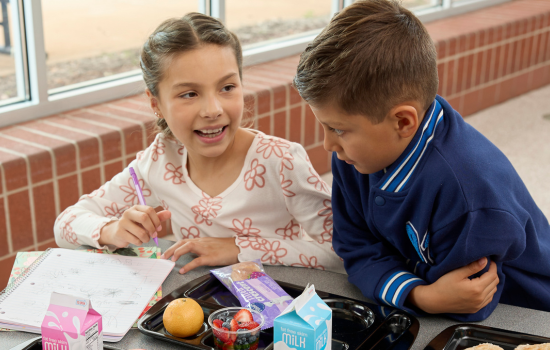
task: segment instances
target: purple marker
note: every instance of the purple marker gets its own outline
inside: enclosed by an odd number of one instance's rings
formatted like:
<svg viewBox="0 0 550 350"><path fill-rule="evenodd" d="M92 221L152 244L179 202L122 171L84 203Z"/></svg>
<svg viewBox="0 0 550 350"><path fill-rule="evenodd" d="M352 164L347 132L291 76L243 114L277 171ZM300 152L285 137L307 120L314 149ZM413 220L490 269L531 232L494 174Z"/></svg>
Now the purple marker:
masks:
<svg viewBox="0 0 550 350"><path fill-rule="evenodd" d="M138 196L139 202L142 205L146 205L145 199L144 199L141 187L140 188L139 182L135 173L134 169L131 167L129 167L129 171L134 183L136 191ZM153 239L157 246L158 246L158 239L159 238L155 237Z"/></svg>

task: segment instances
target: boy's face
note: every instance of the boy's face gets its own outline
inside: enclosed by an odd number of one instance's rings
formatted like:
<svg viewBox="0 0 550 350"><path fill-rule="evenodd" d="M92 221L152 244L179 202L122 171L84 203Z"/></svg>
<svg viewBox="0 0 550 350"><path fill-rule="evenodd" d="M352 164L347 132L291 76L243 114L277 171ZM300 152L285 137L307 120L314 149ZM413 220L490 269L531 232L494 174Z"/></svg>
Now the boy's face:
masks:
<svg viewBox="0 0 550 350"><path fill-rule="evenodd" d="M417 109L409 104L394 107L381 123L374 124L364 115L351 115L344 113L335 103L328 103L322 106L310 106L317 119L322 125L324 129L324 148L330 152L336 152L338 159L354 166L357 171L363 174L371 174L379 171L391 165L402 154L414 135L419 124Z"/></svg>

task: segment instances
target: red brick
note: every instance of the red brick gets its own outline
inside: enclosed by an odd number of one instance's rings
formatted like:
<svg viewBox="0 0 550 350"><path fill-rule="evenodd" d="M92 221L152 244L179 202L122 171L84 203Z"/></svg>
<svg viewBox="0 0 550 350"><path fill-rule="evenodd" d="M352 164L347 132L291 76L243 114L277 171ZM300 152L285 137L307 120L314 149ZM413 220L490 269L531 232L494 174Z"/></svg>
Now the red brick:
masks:
<svg viewBox="0 0 550 350"><path fill-rule="evenodd" d="M463 98L462 109L461 114L465 117L474 113L478 111L479 109L479 91L476 91L465 94Z"/></svg>
<svg viewBox="0 0 550 350"><path fill-rule="evenodd" d="M302 106L297 106L299 107L295 107L290 110L290 129L289 140L295 142L300 143L301 141L301 120Z"/></svg>
<svg viewBox="0 0 550 350"><path fill-rule="evenodd" d="M7 285L15 259L16 255L9 257L0 260L0 288L4 289Z"/></svg>
<svg viewBox="0 0 550 350"><path fill-rule="evenodd" d="M442 95L443 93L443 87L445 75L445 70L444 72L445 65L441 63L440 62L437 66L438 72L439 85L438 86L438 94Z"/></svg>
<svg viewBox="0 0 550 350"><path fill-rule="evenodd" d="M463 35L458 38L458 49L457 53L462 53L466 51L467 49L467 36Z"/></svg>
<svg viewBox="0 0 550 350"><path fill-rule="evenodd" d="M446 57L447 43L446 41L441 40L436 43L437 57L438 60L440 60Z"/></svg>
<svg viewBox="0 0 550 350"><path fill-rule="evenodd" d="M279 137L287 139L286 132L286 111L282 111L284 112L279 112L274 114L274 128L273 135Z"/></svg>
<svg viewBox="0 0 550 350"><path fill-rule="evenodd" d="M321 145L316 147L308 150L307 152L311 162L314 168L318 174L323 174L330 171L330 155Z"/></svg>
<svg viewBox="0 0 550 350"><path fill-rule="evenodd" d="M290 91L290 105L293 106L294 104L301 103L302 101L302 99L297 90L292 86L289 87Z"/></svg>
<svg viewBox="0 0 550 350"><path fill-rule="evenodd" d="M270 95L269 91L265 90L265 91L258 92L257 97L258 103L257 101L258 109L258 115L262 115L269 112L271 109L271 104Z"/></svg>
<svg viewBox="0 0 550 350"><path fill-rule="evenodd" d="M285 86L280 86L273 89L274 109L277 109L286 107L287 103L286 96L287 95Z"/></svg>
<svg viewBox="0 0 550 350"><path fill-rule="evenodd" d="M455 78L456 82L454 86L453 94L463 91L464 77L465 72L466 58L462 57L458 59L458 64Z"/></svg>
<svg viewBox="0 0 550 350"><path fill-rule="evenodd" d="M513 97L518 96L525 93L531 89L529 82L529 73L525 73L518 76L513 79L514 83L513 82L514 89L512 98Z"/></svg>
<svg viewBox="0 0 550 350"><path fill-rule="evenodd" d="M24 143L0 137L0 147L2 147L26 155L29 161L31 168L31 176L33 183L50 179L52 178L52 160L49 153L40 148L35 147Z"/></svg>
<svg viewBox="0 0 550 350"><path fill-rule="evenodd" d="M106 164L104 167L105 171L105 180L108 181L118 174L123 170L122 161L118 161L110 164Z"/></svg>
<svg viewBox="0 0 550 350"><path fill-rule="evenodd" d="M447 64L445 75L444 92L445 96L450 95L453 93L453 83L455 80L454 74L455 72L455 66L456 62L457 61L454 60L447 62L446 66Z"/></svg>
<svg viewBox="0 0 550 350"><path fill-rule="evenodd" d="M244 107L243 120L250 119L255 117L254 113L255 113L254 107L255 103L255 99L253 94L248 94L244 96Z"/></svg>
<svg viewBox="0 0 550 350"><path fill-rule="evenodd" d="M507 100L513 97L514 96L514 92L513 79L509 79L505 80L499 84L499 93L496 101L494 102L497 104Z"/></svg>
<svg viewBox="0 0 550 350"><path fill-rule="evenodd" d="M88 194L99 188L102 184L100 180L100 169L99 168L86 171L82 173L82 180L83 194Z"/></svg>
<svg viewBox="0 0 550 350"><path fill-rule="evenodd" d="M25 248L33 244L32 221L30 208L29 195L28 191L24 191L18 192L11 195L8 198L10 221L12 236L13 250L19 250Z"/></svg>
<svg viewBox="0 0 550 350"><path fill-rule="evenodd" d="M537 89L545 85L546 85L546 76L545 78L546 67L542 67L537 69L532 72L533 74L532 87L533 89Z"/></svg>
<svg viewBox="0 0 550 350"><path fill-rule="evenodd" d="M53 238L53 232L52 230L56 216L53 184L51 183L38 186L33 188L33 193L35 213L37 233L37 241L39 242Z"/></svg>
<svg viewBox="0 0 550 350"><path fill-rule="evenodd" d="M481 78L482 74L481 73L483 69L484 53L485 52L479 52L475 54L476 67L475 65L475 74L472 79L472 86L477 86L481 84Z"/></svg>
<svg viewBox="0 0 550 350"><path fill-rule="evenodd" d="M38 251L44 251L48 249L49 248L57 248L58 246L55 241L51 241L44 243L39 244L38 249Z"/></svg>
<svg viewBox="0 0 550 350"><path fill-rule="evenodd" d="M78 179L77 175L72 175L67 177L60 179L60 184L59 188L60 210L62 211L69 206L73 205L77 202L79 198L78 185Z"/></svg>
<svg viewBox="0 0 550 350"><path fill-rule="evenodd" d="M491 81L497 79L499 74L499 67L502 56L501 53L502 48L503 47L499 46L493 49L492 54L492 59L490 75L490 79Z"/></svg>
<svg viewBox="0 0 550 350"><path fill-rule="evenodd" d="M305 127L304 146L308 146L314 144L315 142L315 130L316 124L317 122L313 113L309 105L306 105L305 110Z"/></svg>
<svg viewBox="0 0 550 350"><path fill-rule="evenodd" d="M8 191L15 190L22 187L27 186L27 167L26 163L24 159L14 155L0 151L0 161L4 169L4 174L6 183L6 187Z"/></svg>
<svg viewBox="0 0 550 350"><path fill-rule="evenodd" d="M484 68L482 72L479 72L483 75L482 80L482 82L485 83L491 81L491 72L493 68L491 64L494 54L493 50L487 50L486 52Z"/></svg>
<svg viewBox="0 0 550 350"><path fill-rule="evenodd" d="M478 110L482 110L491 106L495 105L496 97L497 84L493 84L486 87L480 90L478 90Z"/></svg>
<svg viewBox="0 0 550 350"><path fill-rule="evenodd" d="M8 230L6 217L5 212L4 198L0 196L0 256L3 256L9 253L7 237L7 234Z"/></svg>
<svg viewBox="0 0 550 350"><path fill-rule="evenodd" d="M258 130L259 130L267 134L271 135L271 129L270 116L268 116L264 117L258 118Z"/></svg>
<svg viewBox="0 0 550 350"><path fill-rule="evenodd" d="M85 168L99 164L99 141L95 138L90 138L85 141L78 143L80 158L80 164L81 168Z"/></svg>
<svg viewBox="0 0 550 350"><path fill-rule="evenodd" d="M456 97L451 99L450 99L447 101L453 108L458 109L460 104L461 97ZM460 111L459 112L460 114Z"/></svg>
<svg viewBox="0 0 550 350"><path fill-rule="evenodd" d="M458 51L458 46L457 39L455 38L450 38L447 42L447 57L455 55Z"/></svg>
<svg viewBox="0 0 550 350"><path fill-rule="evenodd" d="M513 61L513 45L510 43L504 46L503 59L503 65L502 63L503 68L502 73L502 77L506 76L511 73Z"/></svg>
<svg viewBox="0 0 550 350"><path fill-rule="evenodd" d="M467 34L467 45L466 50L468 51L472 50L476 48L478 44L477 41L477 32L473 33Z"/></svg>

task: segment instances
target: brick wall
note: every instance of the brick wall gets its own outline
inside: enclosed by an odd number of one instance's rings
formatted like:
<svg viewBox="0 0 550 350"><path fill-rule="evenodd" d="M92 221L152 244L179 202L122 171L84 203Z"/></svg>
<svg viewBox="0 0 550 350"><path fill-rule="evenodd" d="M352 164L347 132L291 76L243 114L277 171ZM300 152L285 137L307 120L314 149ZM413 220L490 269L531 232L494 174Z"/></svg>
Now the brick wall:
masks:
<svg viewBox="0 0 550 350"><path fill-rule="evenodd" d="M76 202L80 195L91 192L120 171L134 158L136 153L151 142L150 127L154 120L145 96L143 94L0 129L0 288L6 283L17 251L40 250L55 246L52 229L55 218L64 208ZM440 83L439 93L465 116L523 93L550 83L550 0L522 0L427 24L427 28L437 45ZM320 174L330 170L329 155L322 147L323 132L309 108L290 86L299 57L294 56L247 68L244 73L245 100L248 112L246 117L254 117L255 127L267 133L286 138L304 145L315 168Z"/></svg>

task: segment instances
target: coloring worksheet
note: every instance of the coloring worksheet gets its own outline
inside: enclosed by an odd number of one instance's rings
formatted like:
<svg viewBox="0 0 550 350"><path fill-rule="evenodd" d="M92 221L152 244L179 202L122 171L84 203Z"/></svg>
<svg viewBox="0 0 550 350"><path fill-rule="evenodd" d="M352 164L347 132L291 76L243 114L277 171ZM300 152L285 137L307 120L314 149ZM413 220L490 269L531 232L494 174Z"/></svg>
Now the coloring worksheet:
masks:
<svg viewBox="0 0 550 350"><path fill-rule="evenodd" d="M49 305L51 293L55 292L89 298L92 308L102 315L104 332L105 337L121 337L128 331L172 269L176 263L169 260L159 259L147 259L117 255L99 254L90 254L82 251L57 248L48 250L30 267L28 272L22 276L0 294L0 326L10 328L15 325L17 329L40 332L40 327Z"/></svg>

